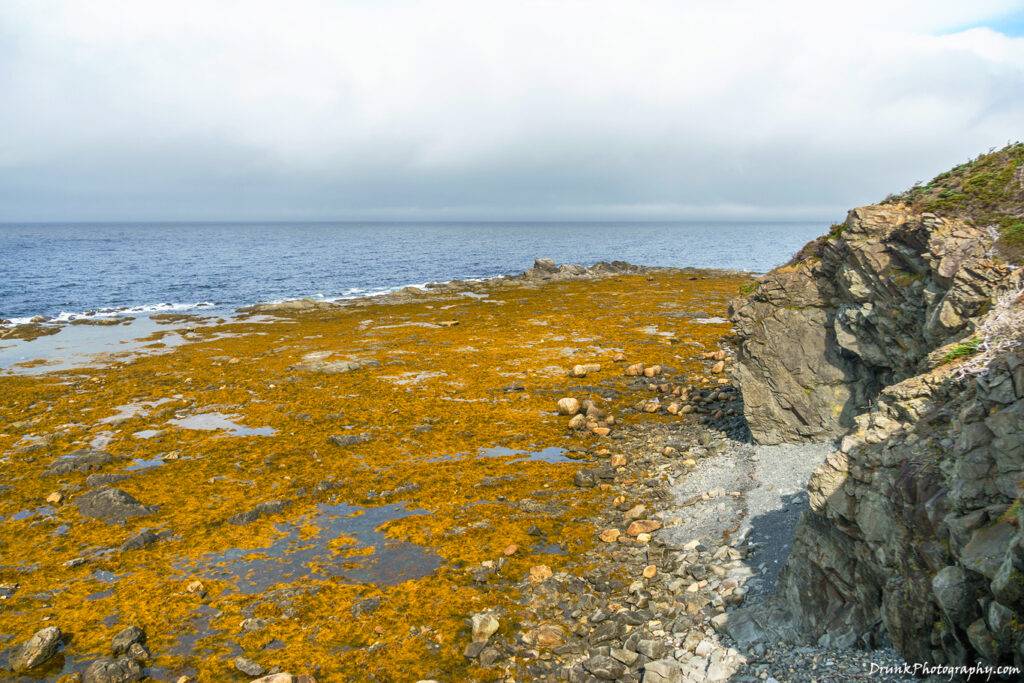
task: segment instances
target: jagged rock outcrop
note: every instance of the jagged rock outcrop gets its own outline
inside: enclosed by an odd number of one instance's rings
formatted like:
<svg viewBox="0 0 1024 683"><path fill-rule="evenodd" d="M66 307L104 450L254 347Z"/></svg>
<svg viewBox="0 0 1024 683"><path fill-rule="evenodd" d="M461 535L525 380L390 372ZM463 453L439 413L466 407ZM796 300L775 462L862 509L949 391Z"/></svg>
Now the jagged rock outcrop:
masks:
<svg viewBox="0 0 1024 683"><path fill-rule="evenodd" d="M811 639L823 645L872 647L892 643L910 662L1024 664L1024 340L1024 271L1009 259L1017 217L1024 215L1024 146L1016 145L948 173L895 201L852 211L845 223L804 249L793 262L767 275L751 298L733 307L740 345L737 372L754 438L766 443L842 437L839 447L816 472L809 485L810 509L802 519L776 595L764 605L732 614L726 629L743 644L762 638ZM987 188L988 204L945 204L946 216L921 211L921 197L956 198L981 177L1005 183L998 192ZM985 225L978 216L996 216L1000 222Z"/></svg>
<svg viewBox="0 0 1024 683"><path fill-rule="evenodd" d="M734 305L732 315L740 341L735 374L743 392L746 419L757 442L769 444L802 440L821 440L841 436L884 387L919 372L919 363L933 350L971 331L977 317L987 311L996 295L1012 287L1011 266L992 256L993 237L985 230L954 218L943 218L898 204L864 207L851 211L846 221L823 238L809 244L793 262L766 275L750 298Z"/></svg>

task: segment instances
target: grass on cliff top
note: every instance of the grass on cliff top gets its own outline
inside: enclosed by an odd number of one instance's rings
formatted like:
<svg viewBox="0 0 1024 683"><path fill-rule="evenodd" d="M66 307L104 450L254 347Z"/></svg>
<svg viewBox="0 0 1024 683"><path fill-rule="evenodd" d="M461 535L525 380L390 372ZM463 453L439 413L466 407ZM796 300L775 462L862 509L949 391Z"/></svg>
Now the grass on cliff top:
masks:
<svg viewBox="0 0 1024 683"><path fill-rule="evenodd" d="M1002 255L1012 261L1024 260L1024 143L1017 142L995 151L991 151L937 176L926 184L920 184L901 194L888 197L884 203L905 202L918 210L944 216L965 218L980 226L993 226L1000 232L997 247Z"/></svg>

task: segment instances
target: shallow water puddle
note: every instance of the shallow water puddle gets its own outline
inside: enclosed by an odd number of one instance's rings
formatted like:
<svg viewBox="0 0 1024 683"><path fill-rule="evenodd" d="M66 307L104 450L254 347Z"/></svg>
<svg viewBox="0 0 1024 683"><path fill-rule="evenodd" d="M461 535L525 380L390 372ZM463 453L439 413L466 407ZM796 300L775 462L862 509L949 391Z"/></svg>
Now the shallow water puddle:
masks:
<svg viewBox="0 0 1024 683"><path fill-rule="evenodd" d="M176 418L169 420L170 424L186 429L204 431L225 431L234 436L261 436L266 437L274 435L277 430L271 427L250 427L239 424L233 421L238 415L231 414L227 415L217 412L211 412L194 415L182 418Z"/></svg>
<svg viewBox="0 0 1024 683"><path fill-rule="evenodd" d="M551 463L572 462L577 462L567 455L567 449L556 447L548 447L534 451L518 450L500 446L482 447L477 450L478 457L493 458L513 458L509 463L528 461L539 461ZM438 456L428 459L427 462L441 462L453 460L467 456L464 452L459 454Z"/></svg>
<svg viewBox="0 0 1024 683"><path fill-rule="evenodd" d="M15 513L9 518L13 521L20 521L32 518L33 517L48 517L54 515L56 511L54 507L48 505L35 508L25 509Z"/></svg>
<svg viewBox="0 0 1024 683"><path fill-rule="evenodd" d="M368 583L380 586L390 586L433 573L441 565L441 558L432 552L415 544L386 537L378 528L389 521L415 515L430 514L422 510L408 510L401 504L390 504L377 507L362 507L343 504L317 504L318 513L311 519L298 522L310 522L318 528L317 535L304 539L299 524L289 523L276 525L285 535L264 548L236 548L206 556L201 562L201 573L215 579L232 581L242 594L260 593L276 585L309 579L318 580L336 577L352 583Z"/></svg>
<svg viewBox="0 0 1024 683"><path fill-rule="evenodd" d="M109 424L116 424L137 417L148 415L151 409L173 400L170 398L162 398L151 401L145 401L135 402L115 407L119 413L99 420L100 423Z"/></svg>
<svg viewBox="0 0 1024 683"><path fill-rule="evenodd" d="M133 460L132 464L124 468L128 471L133 471L144 470L163 465L165 461L163 455L158 455L149 459L137 459Z"/></svg>
<svg viewBox="0 0 1024 683"><path fill-rule="evenodd" d="M541 461L550 463L573 462L575 461L566 455L567 450L559 447L549 447L534 451L516 450L498 446L499 447L482 448L478 451L481 457L506 457L519 456L510 462L531 461Z"/></svg>

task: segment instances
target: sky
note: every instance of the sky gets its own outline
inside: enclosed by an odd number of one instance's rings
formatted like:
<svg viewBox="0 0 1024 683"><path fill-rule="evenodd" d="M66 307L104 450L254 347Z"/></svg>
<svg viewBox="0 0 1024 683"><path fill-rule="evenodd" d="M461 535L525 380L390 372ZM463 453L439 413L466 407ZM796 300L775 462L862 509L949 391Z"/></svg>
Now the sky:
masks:
<svg viewBox="0 0 1024 683"><path fill-rule="evenodd" d="M821 2L602 0L534 2L364 0L261 2L3 0L0 8L0 221L215 220L833 220L988 150L1024 138L1024 1L972 0Z"/></svg>

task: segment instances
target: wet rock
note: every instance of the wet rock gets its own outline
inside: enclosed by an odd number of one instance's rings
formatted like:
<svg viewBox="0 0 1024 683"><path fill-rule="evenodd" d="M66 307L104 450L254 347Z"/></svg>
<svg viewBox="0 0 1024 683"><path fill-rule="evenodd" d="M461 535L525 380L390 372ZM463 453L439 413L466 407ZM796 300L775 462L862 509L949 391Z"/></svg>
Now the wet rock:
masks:
<svg viewBox="0 0 1024 683"><path fill-rule="evenodd" d="M113 456L103 451L83 449L67 454L56 459L44 473L51 475L64 475L79 472L88 472L97 470L110 463L114 460Z"/></svg>
<svg viewBox="0 0 1024 683"><path fill-rule="evenodd" d="M123 474L91 474L87 476L85 483L88 488L94 488L105 487L126 480L130 476Z"/></svg>
<svg viewBox="0 0 1024 683"><path fill-rule="evenodd" d="M122 656L114 658L106 657L95 660L86 670L83 677L84 683L129 683L141 680L144 676L142 667L134 660L126 656Z"/></svg>
<svg viewBox="0 0 1024 683"><path fill-rule="evenodd" d="M161 538L160 534L148 528L143 528L136 534L125 541L120 547L121 551L125 552L129 551L142 549L156 542Z"/></svg>
<svg viewBox="0 0 1024 683"><path fill-rule="evenodd" d="M260 503L248 511L231 516L227 521L231 524L236 525L243 525L248 524L262 517L278 514L284 510L289 505L288 501L277 500Z"/></svg>
<svg viewBox="0 0 1024 683"><path fill-rule="evenodd" d="M133 644L145 644L146 640L146 633L141 627L135 626L130 626L123 629L116 634L112 641L112 652L115 657L127 653Z"/></svg>
<svg viewBox="0 0 1024 683"><path fill-rule="evenodd" d="M328 438L329 442L337 446L346 447L366 443L370 441L372 437L368 434L362 433L364 434L345 434L333 435Z"/></svg>
<svg viewBox="0 0 1024 683"><path fill-rule="evenodd" d="M381 602L380 598L374 597L370 598L366 598L355 603L351 609L353 616L360 616L374 612L380 607Z"/></svg>
<svg viewBox="0 0 1024 683"><path fill-rule="evenodd" d="M0 586L0 600L5 600L11 598L17 591L19 587L19 584L13 583L2 583Z"/></svg>
<svg viewBox="0 0 1024 683"><path fill-rule="evenodd" d="M266 668L254 661L243 656L238 656L232 661L236 670L249 676L259 677L266 673Z"/></svg>
<svg viewBox="0 0 1024 683"><path fill-rule="evenodd" d="M98 519L108 524L123 523L132 518L147 515L154 512L155 508L143 505L131 495L119 489L113 488L105 488L92 491L79 495L75 501L80 514L87 517Z"/></svg>
<svg viewBox="0 0 1024 683"><path fill-rule="evenodd" d="M9 659L9 667L16 673L23 673L39 667L47 662L56 655L62 641L62 632L57 626L51 626L38 631L12 653Z"/></svg>

